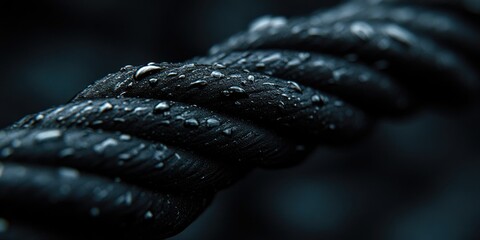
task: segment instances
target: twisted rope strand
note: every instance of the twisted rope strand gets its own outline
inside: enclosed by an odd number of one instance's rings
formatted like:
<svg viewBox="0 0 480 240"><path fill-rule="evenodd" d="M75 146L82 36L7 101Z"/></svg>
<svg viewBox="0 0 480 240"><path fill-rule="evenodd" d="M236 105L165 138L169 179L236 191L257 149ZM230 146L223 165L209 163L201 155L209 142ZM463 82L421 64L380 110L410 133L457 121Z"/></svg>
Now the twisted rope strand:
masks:
<svg viewBox="0 0 480 240"><path fill-rule="evenodd" d="M289 166L299 162L318 144L346 144L359 139L369 131L377 119L404 116L425 105L446 106L466 103L478 93L478 71L471 66L480 54L479 31L454 11L402 3L367 4L356 0L341 6L306 17L288 20L281 17L264 17L254 23L248 32L238 34L222 44L212 48L209 55L178 64L154 62L144 66L128 66L96 82L77 95L71 102L24 118L0 133L0 216L8 220L9 228L0 233L1 239L28 239L34 236L47 239L116 237L121 238L154 239L169 237L183 230L208 206L215 193L230 185L256 167L273 168Z"/></svg>

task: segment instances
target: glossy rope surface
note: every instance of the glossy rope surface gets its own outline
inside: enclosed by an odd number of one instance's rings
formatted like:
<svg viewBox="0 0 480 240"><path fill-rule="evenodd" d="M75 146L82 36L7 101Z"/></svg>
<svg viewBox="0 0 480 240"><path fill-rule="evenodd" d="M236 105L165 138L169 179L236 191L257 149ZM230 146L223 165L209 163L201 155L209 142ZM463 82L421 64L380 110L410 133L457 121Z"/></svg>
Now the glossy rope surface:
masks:
<svg viewBox="0 0 480 240"><path fill-rule="evenodd" d="M256 167L273 168L291 166L304 159L314 146L348 144L364 136L379 119L405 116L424 106L457 106L471 101L478 92L478 73L474 66L480 55L480 35L474 25L456 11L437 7L395 3L365 3L355 1L302 18L264 17L253 23L249 31L236 35L223 44L213 47L209 56L197 58L184 63L150 63L144 66L126 66L89 86L69 103L26 117L0 133L0 215L9 226L0 235L8 239L29 239L33 236L46 239L105 238L159 239L174 235L189 225L208 205L216 192L230 185Z"/></svg>

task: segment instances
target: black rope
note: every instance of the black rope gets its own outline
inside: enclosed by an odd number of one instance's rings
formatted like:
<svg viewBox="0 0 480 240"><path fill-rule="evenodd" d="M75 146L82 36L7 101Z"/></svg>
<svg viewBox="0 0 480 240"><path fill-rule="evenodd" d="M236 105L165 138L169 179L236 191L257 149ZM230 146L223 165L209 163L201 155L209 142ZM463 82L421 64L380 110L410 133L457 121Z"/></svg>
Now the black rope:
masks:
<svg viewBox="0 0 480 240"><path fill-rule="evenodd" d="M478 92L478 71L471 66L480 57L479 32L460 11L434 6L393 3L369 4L361 2L350 3L307 17L288 20L281 17L264 17L253 23L249 31L234 36L225 43L212 48L210 55L179 64L151 63L145 66L126 66L89 86L69 103L26 117L0 133L0 217L4 226L0 232L0 239L132 238L155 239L171 236L183 230L207 207L216 192L228 186L256 167L274 168L289 166L299 162L318 144L348 144L366 135L376 119L405 116L424 106L458 106L470 101Z"/></svg>

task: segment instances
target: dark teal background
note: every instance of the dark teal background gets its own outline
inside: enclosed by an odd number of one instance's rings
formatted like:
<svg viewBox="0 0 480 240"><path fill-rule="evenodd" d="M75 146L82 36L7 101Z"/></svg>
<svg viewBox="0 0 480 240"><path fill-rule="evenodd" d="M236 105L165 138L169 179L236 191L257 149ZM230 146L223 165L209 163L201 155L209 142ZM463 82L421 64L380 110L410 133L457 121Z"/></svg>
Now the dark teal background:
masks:
<svg viewBox="0 0 480 240"><path fill-rule="evenodd" d="M328 239L447 240L480 239L480 103L467 108L446 112L427 110L402 120L384 120L366 140L351 147L335 149L321 147L307 160L296 168L273 171L258 170L229 189L219 194L211 207L187 230L173 239ZM0 9L0 126L4 127L25 115L66 102L91 82L128 64L139 65L154 61L180 61L205 54L210 46L247 27L252 20L265 14L293 16L306 14L331 4L335 1L294 0L290 1L222 0L201 1L197 0L138 1L90 0L80 1L42 0L29 3L22 1L2 1Z"/></svg>

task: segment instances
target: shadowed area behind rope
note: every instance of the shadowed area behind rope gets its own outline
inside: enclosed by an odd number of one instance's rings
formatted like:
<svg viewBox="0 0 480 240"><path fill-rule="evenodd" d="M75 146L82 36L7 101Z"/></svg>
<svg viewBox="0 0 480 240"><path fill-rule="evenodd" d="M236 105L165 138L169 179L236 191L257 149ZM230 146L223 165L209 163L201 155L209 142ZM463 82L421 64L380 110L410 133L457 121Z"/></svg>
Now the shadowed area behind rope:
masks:
<svg viewBox="0 0 480 240"><path fill-rule="evenodd" d="M13 226L0 233L2 239L27 239L35 236L79 234L88 238L104 237L157 239L171 236L183 230L205 209L216 192L232 184L255 167L274 168L290 166L299 162L318 144L329 145L349 144L365 136L378 119L405 116L424 106L459 106L478 95L478 73L472 66L480 49L477 45L479 33L467 20L441 8L420 7L410 4L390 3L370 4L355 2L307 17L287 20L281 17L264 17L253 23L249 31L235 36L223 44L212 48L211 55L176 64L168 63L150 63L144 66L126 66L87 87L69 103L26 117L0 133L0 215ZM432 25L425 19L435 19ZM421 15L418 22L413 15Z"/></svg>

